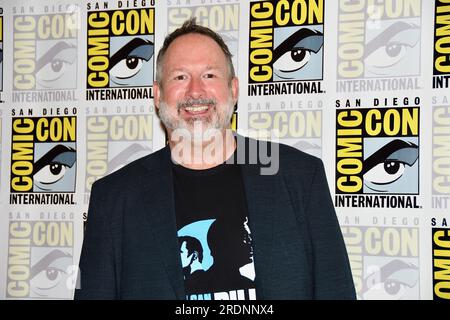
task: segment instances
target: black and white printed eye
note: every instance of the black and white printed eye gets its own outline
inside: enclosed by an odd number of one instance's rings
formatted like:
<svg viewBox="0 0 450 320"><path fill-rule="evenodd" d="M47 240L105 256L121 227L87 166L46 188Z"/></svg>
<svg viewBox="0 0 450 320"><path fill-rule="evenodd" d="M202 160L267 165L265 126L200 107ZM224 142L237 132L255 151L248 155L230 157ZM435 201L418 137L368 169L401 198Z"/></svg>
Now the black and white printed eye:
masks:
<svg viewBox="0 0 450 320"><path fill-rule="evenodd" d="M51 189L52 185L63 179L67 169L72 167L76 160L76 150L70 147L63 145L57 145L46 153L39 159L38 159L34 165L33 178L38 187L44 190L47 188Z"/></svg>
<svg viewBox="0 0 450 320"><path fill-rule="evenodd" d="M128 85L127 80L136 76L141 70L145 62L149 62L153 55L154 45L151 41L140 38L134 38L123 46L117 52L113 54L110 60L110 71L111 81L117 84L124 85Z"/></svg>
<svg viewBox="0 0 450 320"><path fill-rule="evenodd" d="M310 60L311 56L317 53L323 45L323 34L319 31L315 31L310 29L302 28L297 31L285 40L278 46L274 49L273 58L274 63L273 66L274 72L281 78L286 77L287 74L297 71L305 67Z"/></svg>
<svg viewBox="0 0 450 320"><path fill-rule="evenodd" d="M396 22L387 28L374 38L366 45L364 58L366 67L373 73L380 76L389 75L391 67L392 68L403 60L411 49L416 46L420 39L420 27L402 22Z"/></svg>
<svg viewBox="0 0 450 320"><path fill-rule="evenodd" d="M390 185L400 179L405 173L405 167L407 166L411 167L417 160L419 155L419 151L418 146L413 143L406 142L402 140L395 139L382 147L365 160L364 159L363 176L366 186L369 182L372 188L376 186ZM374 191L382 191L378 189Z"/></svg>
<svg viewBox="0 0 450 320"><path fill-rule="evenodd" d="M77 47L65 41L59 41L45 52L36 62L36 78L40 85L46 88L53 88L57 82L59 80L68 73L68 67L75 63L77 55Z"/></svg>

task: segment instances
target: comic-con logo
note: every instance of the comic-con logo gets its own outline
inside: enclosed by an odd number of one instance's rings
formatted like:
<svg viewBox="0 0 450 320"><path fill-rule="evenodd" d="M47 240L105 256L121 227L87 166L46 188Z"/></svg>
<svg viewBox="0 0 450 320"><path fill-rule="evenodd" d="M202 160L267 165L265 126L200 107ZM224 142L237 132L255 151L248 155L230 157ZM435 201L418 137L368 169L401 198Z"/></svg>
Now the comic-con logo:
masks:
<svg viewBox="0 0 450 320"><path fill-rule="evenodd" d="M292 1L283 1L268 0L251 2L250 7L249 54L249 65L248 74L249 80L248 95L271 95L290 94L313 93L322 92L320 81L310 81L323 79L323 60L324 26L323 22L324 6L324 0Z"/></svg>
<svg viewBox="0 0 450 320"><path fill-rule="evenodd" d="M450 70L450 52L449 48L450 42L448 35L448 31L450 23L450 8L447 0L435 0L435 6L434 51L433 82L433 88L449 88Z"/></svg>
<svg viewBox="0 0 450 320"><path fill-rule="evenodd" d="M432 108L433 119L432 128L432 207L439 209L447 209L450 205L450 129L450 106L441 106L437 105ZM437 99L433 96L433 100Z"/></svg>
<svg viewBox="0 0 450 320"><path fill-rule="evenodd" d="M12 117L11 175L10 184L10 204L73 204L73 195L75 191L76 175L76 132L77 120L76 116L40 117Z"/></svg>
<svg viewBox="0 0 450 320"><path fill-rule="evenodd" d="M88 203L88 197L93 183L98 179L121 168L127 164L152 152L153 128L153 116L150 114L119 114L117 115L94 115L86 117L86 175L85 188L86 196L85 203Z"/></svg>
<svg viewBox="0 0 450 320"><path fill-rule="evenodd" d="M197 24L210 28L216 32L219 33L228 47L231 54L234 67L237 71L238 55L239 33L239 3L229 4L231 3L209 5L202 1L198 0L196 1L187 1L191 6L182 6L178 3L172 3L173 7L168 7L167 12L167 16L168 32L171 32L182 25L185 21L191 17L196 17Z"/></svg>
<svg viewBox="0 0 450 320"><path fill-rule="evenodd" d="M13 59L13 101L21 102L66 101L75 99L74 90L77 86L77 54L78 46L77 42L78 28L78 11L74 10L62 13L46 14L20 14L18 9L14 8L13 25L13 44L14 48Z"/></svg>
<svg viewBox="0 0 450 320"><path fill-rule="evenodd" d="M449 278L450 270L450 230L448 227L446 218L439 219L435 217L431 219L432 254L433 266L432 274L433 286L433 300L450 300L450 276Z"/></svg>
<svg viewBox="0 0 450 320"><path fill-rule="evenodd" d="M263 111L257 111L258 109L249 104L248 121L249 134L256 133L258 138L267 138L262 134L266 131L269 139L271 135L284 143L292 146L300 150L320 158L322 154L322 110L311 110L307 109L295 110Z"/></svg>
<svg viewBox="0 0 450 320"><path fill-rule="evenodd" d="M421 0L377 1L355 1L339 0L338 28L337 69L337 92L346 92L394 90L419 89L418 78L420 74L421 56Z"/></svg>
<svg viewBox="0 0 450 320"><path fill-rule="evenodd" d="M342 231L349 257L353 278L358 299L365 300L416 300L420 298L419 241L419 228L415 227L366 226L356 225L343 225Z"/></svg>
<svg viewBox="0 0 450 320"><path fill-rule="evenodd" d="M419 191L419 107L402 107L398 108L367 108L336 110L336 206L366 207L417 207L415 197L401 196L393 196L394 194L401 195L417 195ZM349 196L353 194L377 194L381 196L366 197Z"/></svg>
<svg viewBox="0 0 450 320"><path fill-rule="evenodd" d="M140 8L140 9L97 11L88 12L87 21L87 92L86 96L87 100L147 99L153 97L152 88L154 76L153 64L154 52L154 8ZM92 8L89 3L88 9Z"/></svg>
<svg viewBox="0 0 450 320"><path fill-rule="evenodd" d="M6 297L12 299L30 298L35 299L71 299L76 279L76 269L73 265L73 242L74 238L72 221L51 221L35 220L19 221L11 220L9 224L9 231Z"/></svg>

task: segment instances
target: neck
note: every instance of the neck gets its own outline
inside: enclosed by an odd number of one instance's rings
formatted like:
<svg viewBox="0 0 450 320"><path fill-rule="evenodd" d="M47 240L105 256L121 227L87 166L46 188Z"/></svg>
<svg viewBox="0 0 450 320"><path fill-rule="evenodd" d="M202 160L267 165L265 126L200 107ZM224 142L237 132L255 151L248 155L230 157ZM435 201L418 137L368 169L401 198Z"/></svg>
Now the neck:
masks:
<svg viewBox="0 0 450 320"><path fill-rule="evenodd" d="M187 168L195 170L202 170L215 167L223 163L232 156L236 148L236 144L232 130L228 128L229 129L218 130L214 130L209 134L204 135L203 139L190 139L183 137L174 137L170 131L169 133L169 144L173 161Z"/></svg>

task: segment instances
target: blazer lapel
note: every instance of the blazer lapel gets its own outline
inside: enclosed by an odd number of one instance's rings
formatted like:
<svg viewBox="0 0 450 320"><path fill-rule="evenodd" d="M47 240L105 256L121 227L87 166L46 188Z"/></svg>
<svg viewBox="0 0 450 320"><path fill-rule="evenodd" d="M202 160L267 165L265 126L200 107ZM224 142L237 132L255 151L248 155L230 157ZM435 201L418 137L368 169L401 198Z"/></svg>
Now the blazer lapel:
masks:
<svg viewBox="0 0 450 320"><path fill-rule="evenodd" d="M259 165L246 165L241 165L242 174L246 196L249 218L249 222L253 245L255 272L256 276L255 280L258 299L264 299L264 293L266 286L266 280L269 279L272 268L272 252L273 248L272 244L275 215L278 209L277 204L279 200L274 189L276 185L276 180L275 176L260 176Z"/></svg>
<svg viewBox="0 0 450 320"><path fill-rule="evenodd" d="M244 147L246 152L245 155L246 159L245 164L241 165L242 176L246 195L250 229L253 242L255 271L256 275L255 281L258 299L269 299L273 297L276 289L270 281L273 277L274 263L273 259L274 253L278 230L286 229L286 223L284 217L288 216L293 210L287 187L282 176L279 172L269 175L263 175L261 169L264 167L259 162L251 161L252 154L250 153L252 149L248 147L249 144L256 143L260 145L265 142L244 138L245 144L239 143L244 137L237 135L238 143L238 148ZM278 150L272 148L271 153L273 157L279 156Z"/></svg>
<svg viewBox="0 0 450 320"><path fill-rule="evenodd" d="M167 145L161 152L161 156L152 163L147 165L151 168L151 174L145 175L143 201L144 205L143 212L149 225L149 229L153 233L155 241L161 242L160 253L167 273L177 298L178 299L185 300L185 293L182 269L180 258L177 234L172 173L170 165L170 150Z"/></svg>

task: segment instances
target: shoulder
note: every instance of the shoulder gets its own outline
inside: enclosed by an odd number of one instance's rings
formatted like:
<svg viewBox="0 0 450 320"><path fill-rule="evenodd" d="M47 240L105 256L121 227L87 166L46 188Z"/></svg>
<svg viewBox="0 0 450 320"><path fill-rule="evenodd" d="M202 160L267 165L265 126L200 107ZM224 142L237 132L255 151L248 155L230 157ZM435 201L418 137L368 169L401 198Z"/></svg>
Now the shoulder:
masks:
<svg viewBox="0 0 450 320"><path fill-rule="evenodd" d="M138 159L130 163L114 172L107 175L97 180L93 183L92 190L96 189L96 191L100 190L104 191L103 194L108 193L116 194L114 191L123 192L125 188L132 188L138 185L139 180L145 178L149 179L153 176L161 173L161 169L166 161L170 159L170 152L168 152L167 147L165 147L151 154Z"/></svg>
<svg viewBox="0 0 450 320"><path fill-rule="evenodd" d="M300 167L305 170L315 169L322 164L322 160L305 152L288 145L279 143L280 163L285 165L287 170L292 169L297 169Z"/></svg>
<svg viewBox="0 0 450 320"><path fill-rule="evenodd" d="M279 174L287 175L288 176L293 175L309 176L315 173L317 169L323 167L322 160L305 152L288 145L282 143L263 141L265 140L258 140L246 137L248 145L256 144L257 146L266 145L264 147L270 154L271 165L278 165L279 169ZM263 150L262 154L264 154Z"/></svg>

